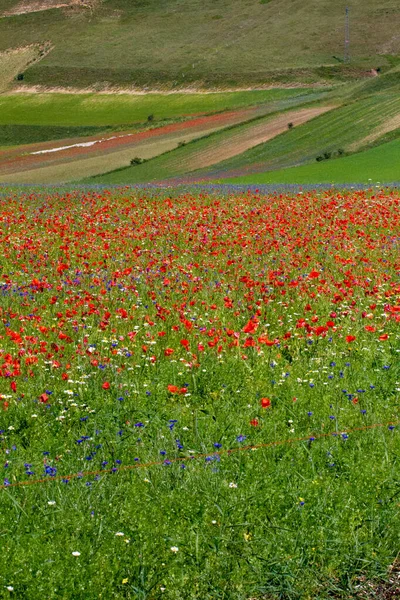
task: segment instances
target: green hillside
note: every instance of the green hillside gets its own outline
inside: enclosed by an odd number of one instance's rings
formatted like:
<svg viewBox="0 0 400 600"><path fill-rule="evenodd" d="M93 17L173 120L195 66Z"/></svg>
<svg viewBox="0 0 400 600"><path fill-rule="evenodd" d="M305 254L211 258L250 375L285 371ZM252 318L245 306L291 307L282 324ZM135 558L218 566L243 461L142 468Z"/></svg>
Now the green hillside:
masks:
<svg viewBox="0 0 400 600"><path fill-rule="evenodd" d="M392 141L353 155L333 160L264 173L259 173L242 177L223 179L220 183L253 184L282 183L294 184L341 183L392 183L400 181L400 138Z"/></svg>
<svg viewBox="0 0 400 600"><path fill-rule="evenodd" d="M246 174L277 170L287 167L309 163L315 163L317 157L329 153L333 156L349 151L354 147L363 145L364 141L379 137L382 129L400 114L400 98L397 94L387 93L365 97L357 101L350 101L346 104L314 118L308 122L278 135L269 141L258 145L225 161L219 162L208 168L190 171L189 165L193 163L193 155L202 153L205 148L215 146L228 138L232 139L238 132L246 132L250 125L241 125L226 132L215 133L207 139L195 141L183 148L179 148L165 155L153 159L144 164L111 173L95 178L96 183L135 183L166 179L189 174L195 179L209 178L216 179L241 176Z"/></svg>
<svg viewBox="0 0 400 600"><path fill-rule="evenodd" d="M228 0L94 0L85 5L7 16L0 18L0 51L35 44L46 44L52 48L48 54L25 71L23 83L30 85L59 86L150 85L185 86L192 82L223 86L272 82L344 80L364 75L371 68L392 66L396 55L400 54L400 39L398 35L399 5L397 0L338 0ZM351 64L343 65L344 27L344 13L346 4L350 7L351 31ZM2 0L0 11L4 14L21 5L20 0ZM25 0L22 6L26 12L38 2ZM52 5L50 0L42 0L41 7Z"/></svg>

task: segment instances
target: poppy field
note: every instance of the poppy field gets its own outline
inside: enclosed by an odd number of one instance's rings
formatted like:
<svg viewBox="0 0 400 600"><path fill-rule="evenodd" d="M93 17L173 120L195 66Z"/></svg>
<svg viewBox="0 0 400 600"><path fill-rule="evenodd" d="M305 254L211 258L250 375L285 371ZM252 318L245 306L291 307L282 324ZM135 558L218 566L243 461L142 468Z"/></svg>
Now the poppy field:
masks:
<svg viewBox="0 0 400 600"><path fill-rule="evenodd" d="M365 598L365 584L385 580L400 548L400 280L400 196L397 190L321 191L262 195L257 191L100 189L20 191L0 190L1 301L0 306L0 598L40 599L234 599L243 600Z"/></svg>

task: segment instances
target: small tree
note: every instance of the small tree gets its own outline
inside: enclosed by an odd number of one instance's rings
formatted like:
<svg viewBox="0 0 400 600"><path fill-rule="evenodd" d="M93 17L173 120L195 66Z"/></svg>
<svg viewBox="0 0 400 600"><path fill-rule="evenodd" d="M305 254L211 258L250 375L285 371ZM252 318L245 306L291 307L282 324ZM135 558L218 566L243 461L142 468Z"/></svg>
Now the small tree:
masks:
<svg viewBox="0 0 400 600"><path fill-rule="evenodd" d="M294 125L293 122L289 122L288 124L288 128L289 130L293 129Z"/></svg>
<svg viewBox="0 0 400 600"><path fill-rule="evenodd" d="M154 119L154 114L150 114L147 118L147 120L148 122L152 122Z"/></svg>

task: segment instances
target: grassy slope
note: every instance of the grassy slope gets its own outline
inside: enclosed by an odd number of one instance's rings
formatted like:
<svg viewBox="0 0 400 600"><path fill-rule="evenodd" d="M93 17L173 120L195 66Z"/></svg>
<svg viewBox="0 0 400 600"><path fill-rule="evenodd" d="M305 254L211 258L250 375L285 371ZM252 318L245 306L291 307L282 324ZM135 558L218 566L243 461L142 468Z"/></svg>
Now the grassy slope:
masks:
<svg viewBox="0 0 400 600"><path fill-rule="evenodd" d="M209 94L177 94L163 95L157 94L141 95L73 94L22 94L0 96L0 125L7 124L74 127L85 126L122 125L145 121L149 115L153 114L155 119L175 118L200 113L210 113L224 110L237 109L247 106L284 100L294 97L307 95L313 91L296 88Z"/></svg>
<svg viewBox="0 0 400 600"><path fill-rule="evenodd" d="M312 121L285 133L270 141L254 148L232 159L220 163L213 168L198 173L198 175L212 175L216 178L242 176L248 173L269 171L315 162L315 158L326 151L336 152L339 148L344 150L356 141L361 141L372 132L378 129L388 119L400 113L400 99L397 94L386 93L367 97L355 102L351 102Z"/></svg>
<svg viewBox="0 0 400 600"><path fill-rule="evenodd" d="M286 132L267 142L249 150L244 153L206 169L193 172L193 176L198 178L214 176L216 178L241 176L249 172L261 172L293 166L310 162L314 163L316 157L326 151L336 151L341 148L345 150L348 145L364 138L382 124L387 119L400 113L400 100L396 93L388 93L369 96L357 101L351 101L344 105L291 130ZM134 183L179 176L185 174L185 166L195 152L201 152L207 146L217 143L222 139L235 133L233 130L212 135L208 140L200 140L142 165L96 178L96 181L103 183ZM238 132L249 126L244 125L234 129Z"/></svg>
<svg viewBox="0 0 400 600"><path fill-rule="evenodd" d="M304 103L304 98L300 97L275 105L271 106L271 114L240 125L229 127L222 131L213 133L206 137L195 140L186 145L159 156L143 164L104 174L90 179L90 183L142 183L182 175L190 171L190 166L203 156L226 144L234 143L254 128L263 123L268 124L275 115L281 111ZM317 98L317 94L311 97Z"/></svg>
<svg viewBox="0 0 400 600"><path fill-rule="evenodd" d="M267 183L296 183L300 184L317 183L363 183L376 182L380 183L400 181L400 140L398 139L356 154L338 159L286 169L234 178L230 178L220 181L226 183L250 184Z"/></svg>
<svg viewBox="0 0 400 600"><path fill-rule="evenodd" d="M23 72L28 64L32 61L37 58L39 54L39 50L37 46L29 46L27 47L4 52L0 52L0 92L1 92L7 89L10 83L19 73Z"/></svg>
<svg viewBox="0 0 400 600"><path fill-rule="evenodd" d="M223 84L272 80L314 80L334 76L352 76L361 66L369 68L388 64L391 55L400 53L400 41L397 35L398 0L381 0L378 7L375 0L351 0L352 51L353 64L342 72L344 3L329 0L272 0L265 4L257 0L167 0L107 0L93 14L86 10L53 10L0 19L0 50L36 42L50 41L55 48L45 59L27 71L25 82L46 85L90 85L105 81L125 85L167 82L172 85L198 81ZM332 69L325 70L321 65L331 65Z"/></svg>

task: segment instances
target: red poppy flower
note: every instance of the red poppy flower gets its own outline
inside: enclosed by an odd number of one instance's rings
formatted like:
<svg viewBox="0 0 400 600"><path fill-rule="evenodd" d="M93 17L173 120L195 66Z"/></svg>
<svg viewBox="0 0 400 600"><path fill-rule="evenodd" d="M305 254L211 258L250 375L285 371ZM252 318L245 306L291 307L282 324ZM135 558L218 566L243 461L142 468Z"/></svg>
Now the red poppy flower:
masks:
<svg viewBox="0 0 400 600"><path fill-rule="evenodd" d="M356 337L352 335L348 335L347 337L346 335L346 342L349 343L350 343L356 340Z"/></svg>
<svg viewBox="0 0 400 600"><path fill-rule="evenodd" d="M179 390L178 386L174 385L168 385L167 388L170 393L174 394L179 392Z"/></svg>
<svg viewBox="0 0 400 600"><path fill-rule="evenodd" d="M105 390L106 390L110 389L110 384L109 382L105 382L102 384L102 388Z"/></svg>
<svg viewBox="0 0 400 600"><path fill-rule="evenodd" d="M268 398L262 398L260 402L261 406L266 409L271 407L271 400Z"/></svg>

